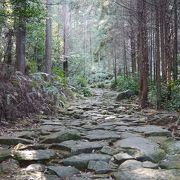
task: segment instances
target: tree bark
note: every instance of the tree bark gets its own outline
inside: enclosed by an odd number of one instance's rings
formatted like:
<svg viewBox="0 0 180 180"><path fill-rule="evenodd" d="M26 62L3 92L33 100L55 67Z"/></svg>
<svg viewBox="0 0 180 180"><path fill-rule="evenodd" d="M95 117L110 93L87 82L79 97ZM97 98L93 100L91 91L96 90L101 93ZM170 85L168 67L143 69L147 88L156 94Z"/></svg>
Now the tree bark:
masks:
<svg viewBox="0 0 180 180"><path fill-rule="evenodd" d="M26 63L25 56L25 52L26 36L26 23L25 18L24 18L20 16L18 18L16 33L16 64L17 70L22 72L24 75L25 71Z"/></svg>
<svg viewBox="0 0 180 180"><path fill-rule="evenodd" d="M12 63L12 54L13 42L13 38L12 40L14 33L12 29L9 29L8 33L6 34L7 42L7 46L6 51L4 56L4 60L6 63L11 65Z"/></svg>
<svg viewBox="0 0 180 180"><path fill-rule="evenodd" d="M51 0L47 0L47 6L48 16L46 20L46 38L45 47L46 45L45 54L45 71L47 74L51 74L52 62L52 56L51 58L52 54L52 25L51 10L52 12L51 7L51 5L49 5L51 2Z"/></svg>
<svg viewBox="0 0 180 180"><path fill-rule="evenodd" d="M70 17L70 13L69 6L67 0L64 0L63 9L64 23L63 21L64 25L63 35L64 37L64 41L63 56L63 68L65 76L66 77L68 77L68 63L69 49L69 45L68 41L69 35L69 29Z"/></svg>
<svg viewBox="0 0 180 180"><path fill-rule="evenodd" d="M161 101L161 83L160 68L160 23L159 16L160 18L159 12L160 8L159 10L159 6L157 3L155 8L156 12L156 28L155 26L156 30L156 86L157 92L156 107L158 109L160 109Z"/></svg>
<svg viewBox="0 0 180 180"><path fill-rule="evenodd" d="M139 50L140 67L140 104L142 108L146 108L148 105L148 73L149 75L148 67L148 44L147 40L148 36L147 32L146 11L146 1L144 0L138 0L137 5L138 18L138 22L139 36L138 35L140 45Z"/></svg>
<svg viewBox="0 0 180 180"><path fill-rule="evenodd" d="M174 59L173 64L173 79L176 80L178 79L178 56L177 58L178 52L178 18L177 9L178 3L177 5L177 0L174 0L174 50L173 54L174 52L173 59Z"/></svg>

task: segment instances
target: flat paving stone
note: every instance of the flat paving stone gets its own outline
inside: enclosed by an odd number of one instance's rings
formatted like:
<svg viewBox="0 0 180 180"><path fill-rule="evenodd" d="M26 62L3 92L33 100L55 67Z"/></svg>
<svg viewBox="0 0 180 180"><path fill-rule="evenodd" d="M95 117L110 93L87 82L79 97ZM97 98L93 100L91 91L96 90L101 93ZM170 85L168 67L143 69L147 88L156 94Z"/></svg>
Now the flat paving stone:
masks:
<svg viewBox="0 0 180 180"><path fill-rule="evenodd" d="M91 153L93 154L82 154L75 156L74 156L64 159L63 163L65 164L63 165L70 166L74 166L81 169L86 169L88 166L89 161L102 161L109 162L111 158L111 156L102 154L95 154Z"/></svg>
<svg viewBox="0 0 180 180"><path fill-rule="evenodd" d="M103 174L113 171L112 170L110 166L107 162L101 161L90 161L88 165L88 169L91 170L95 171L96 173Z"/></svg>
<svg viewBox="0 0 180 180"><path fill-rule="evenodd" d="M146 126L133 127L135 128L131 129L133 131L143 133L146 135L151 136L171 136L171 132L166 129L161 128L163 127L152 125L144 125Z"/></svg>
<svg viewBox="0 0 180 180"><path fill-rule="evenodd" d="M123 171L121 171L114 173L114 176L116 180L178 180L180 177L180 170L179 172L175 170L160 170L154 169L142 168L138 168L130 171L129 170Z"/></svg>
<svg viewBox="0 0 180 180"><path fill-rule="evenodd" d="M71 141L67 141L57 144L53 145L53 147L55 147L66 150L70 151L73 154L90 153L94 150L98 150L102 148L104 146L108 144L104 142L97 142L81 141L83 140L79 141L69 140Z"/></svg>
<svg viewBox="0 0 180 180"><path fill-rule="evenodd" d="M120 140L115 143L115 147L119 147L129 149L127 148L131 149L134 148L139 150L141 154L141 158L145 160L151 160L155 162L158 162L163 159L165 155L165 151L161 149L159 145L154 142L153 142L148 139L141 137L128 137L128 138L121 140Z"/></svg>
<svg viewBox="0 0 180 180"><path fill-rule="evenodd" d="M119 153L113 156L113 157L115 160L116 161L119 163L122 163L127 160L134 159L132 156L126 153L121 153L123 152Z"/></svg>
<svg viewBox="0 0 180 180"><path fill-rule="evenodd" d="M33 141L21 138L14 137L8 136L0 136L0 144L9 145L16 145L20 143L25 144L33 144Z"/></svg>
<svg viewBox="0 0 180 180"><path fill-rule="evenodd" d="M91 141L100 140L104 140L108 139L109 140L113 140L120 139L120 135L115 132L115 131L99 130L92 130L94 131L89 131L85 137L86 138Z"/></svg>
<svg viewBox="0 0 180 180"><path fill-rule="evenodd" d="M61 178L65 178L72 177L74 175L80 174L80 171L77 169L73 167L58 166L48 166L47 169L54 172L57 176Z"/></svg>
<svg viewBox="0 0 180 180"><path fill-rule="evenodd" d="M13 152L13 156L19 161L31 161L44 160L48 160L56 156L56 153L52 150L24 150L22 151L15 151Z"/></svg>
<svg viewBox="0 0 180 180"><path fill-rule="evenodd" d="M42 137L41 143L48 143L46 144L59 143L64 141L73 140L79 140L81 137L79 132L77 131L68 130L66 131L61 131L56 133L52 133L49 135Z"/></svg>
<svg viewBox="0 0 180 180"><path fill-rule="evenodd" d="M11 150L7 149L0 149L0 162L1 162L9 158L10 156L11 158Z"/></svg>
<svg viewBox="0 0 180 180"><path fill-rule="evenodd" d="M161 161L159 165L160 165L160 167L167 169L180 169L180 154L175 154L177 155L167 155L165 159Z"/></svg>

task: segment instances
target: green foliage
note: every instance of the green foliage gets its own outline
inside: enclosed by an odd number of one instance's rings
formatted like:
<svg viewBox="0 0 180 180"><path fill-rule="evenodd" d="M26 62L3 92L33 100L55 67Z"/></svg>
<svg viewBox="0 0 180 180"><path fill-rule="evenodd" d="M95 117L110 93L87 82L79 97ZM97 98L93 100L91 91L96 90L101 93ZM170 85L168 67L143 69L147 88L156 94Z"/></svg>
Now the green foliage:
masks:
<svg viewBox="0 0 180 180"><path fill-rule="evenodd" d="M170 81L168 84L168 85L164 83L161 83L161 104L162 108L168 109L171 110L179 110L180 108L180 81ZM152 82L149 87L149 100L152 105L156 105L157 99L157 91L155 82Z"/></svg>
<svg viewBox="0 0 180 180"><path fill-rule="evenodd" d="M87 87L88 83L87 79L86 79L82 76L78 76L77 79L77 84L78 86L84 88L82 87Z"/></svg>
<svg viewBox="0 0 180 180"><path fill-rule="evenodd" d="M66 86L67 84L67 78L66 80L64 72L61 68L57 67L54 67L53 70L52 70L55 75L55 79L61 83L62 85Z"/></svg>
<svg viewBox="0 0 180 180"><path fill-rule="evenodd" d="M131 77L119 76L117 79L117 84L115 84L115 80L113 80L111 87L114 88L116 88L116 90L121 91L123 91L130 90L136 94L137 94L139 90L139 86L138 82L139 82L137 77Z"/></svg>
<svg viewBox="0 0 180 180"><path fill-rule="evenodd" d="M29 69L30 73L34 73L37 72L38 68L37 70L37 62L33 60L31 61L29 61L28 64Z"/></svg>
<svg viewBox="0 0 180 180"><path fill-rule="evenodd" d="M39 88L43 89L43 90L45 94L54 95L52 96L56 97L56 105L57 107L61 105L61 106L64 105L66 99L69 94L67 94L67 96L63 93L67 90L62 82L61 77L62 73L60 73L60 69L54 69L54 72L55 70L57 74L59 73L59 74L60 75L55 75L49 80L48 80L49 78L48 77L49 75L45 73L37 73L31 74L32 82L32 86L35 88Z"/></svg>
<svg viewBox="0 0 180 180"><path fill-rule="evenodd" d="M14 0L12 1L11 2L11 3L13 7L13 15L16 17L21 16L25 18L35 18L40 17L38 18L42 17L41 18L45 15L44 11L44 7L42 6L42 2L39 0Z"/></svg>
<svg viewBox="0 0 180 180"><path fill-rule="evenodd" d="M151 82L149 85L149 91L148 96L150 104L154 105L155 106L156 106L157 100L157 89L156 84L155 82ZM163 107L167 102L168 92L168 90L166 85L162 83L161 86L161 103Z"/></svg>
<svg viewBox="0 0 180 180"><path fill-rule="evenodd" d="M171 110L180 110L180 80L176 80L178 81L171 81L169 85L171 87L167 87L170 89L170 99L167 103L167 107Z"/></svg>
<svg viewBox="0 0 180 180"><path fill-rule="evenodd" d="M71 81L72 84L75 88L78 93L82 94L86 97L92 96L92 94L88 86L88 82L86 78L85 78L81 75L78 76L72 79L72 83Z"/></svg>
<svg viewBox="0 0 180 180"><path fill-rule="evenodd" d="M94 84L95 83L100 84L98 83L106 82L104 83L109 82L110 83L112 78L114 77L109 73L105 72L101 71L103 72L98 72L94 73L88 77L88 80L89 84Z"/></svg>

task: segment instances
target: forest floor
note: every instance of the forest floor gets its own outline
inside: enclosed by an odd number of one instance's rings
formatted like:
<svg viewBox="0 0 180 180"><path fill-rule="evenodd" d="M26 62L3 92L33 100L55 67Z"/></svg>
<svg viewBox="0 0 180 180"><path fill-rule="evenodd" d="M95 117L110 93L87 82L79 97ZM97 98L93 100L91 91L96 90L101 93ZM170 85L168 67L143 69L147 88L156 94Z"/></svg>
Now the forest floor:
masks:
<svg viewBox="0 0 180 180"><path fill-rule="evenodd" d="M171 132L166 128L168 123L173 122L177 119L177 114L163 111L156 111L151 109L141 110L134 100L125 100L117 102L116 99L118 93L114 91L98 89L94 89L92 97L77 100L74 102L70 102L70 106L66 109L63 109L53 116L41 116L28 122L24 121L19 125L1 129L0 144L0 180L57 180L61 179L70 180L84 180L82 179L105 180L117 179L126 180L136 180L167 179L176 180L180 179L180 141L173 138Z"/></svg>

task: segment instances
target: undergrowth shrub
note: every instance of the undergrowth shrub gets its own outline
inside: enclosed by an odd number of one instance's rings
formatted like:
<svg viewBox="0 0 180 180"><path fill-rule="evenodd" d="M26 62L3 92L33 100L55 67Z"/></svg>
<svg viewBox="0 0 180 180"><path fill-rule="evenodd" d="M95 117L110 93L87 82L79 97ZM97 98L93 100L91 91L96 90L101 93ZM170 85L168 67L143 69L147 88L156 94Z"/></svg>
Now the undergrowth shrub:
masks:
<svg viewBox="0 0 180 180"><path fill-rule="evenodd" d="M105 72L99 72L91 74L88 78L88 83L92 85L93 84L97 84L98 87L98 83L99 84L103 85L101 84L104 83L104 85L109 83L110 85L111 83L111 81L113 77L113 75L109 73Z"/></svg>
<svg viewBox="0 0 180 180"><path fill-rule="evenodd" d="M178 81L171 81L169 84L168 88L170 92L169 91L170 99L168 99L167 104L168 109L172 110L176 110L180 111L180 80L176 80Z"/></svg>
<svg viewBox="0 0 180 180"><path fill-rule="evenodd" d="M25 76L21 73L12 71L10 67L4 65L0 67L1 71L0 76L0 82L1 80L0 87L0 121L5 120L14 120L20 118L26 117L33 113L50 114L54 113L60 107L64 106L64 100L67 99L66 90L61 82L57 80L57 76L53 76L49 77L49 75L45 73L34 73L29 76ZM6 73L10 71L12 73Z"/></svg>
<svg viewBox="0 0 180 180"><path fill-rule="evenodd" d="M139 88L138 82L139 84L138 78L134 77L128 77L122 76L118 76L117 79L117 84L116 84L114 79L111 85L112 88L117 90L118 91L124 91L129 90L133 92L134 94L138 94Z"/></svg>
<svg viewBox="0 0 180 180"><path fill-rule="evenodd" d="M71 79L70 83L74 88L75 91L80 94L84 95L86 97L92 96L92 94L89 87L88 82L88 80L84 77L82 75L78 75L80 76L75 77L72 79Z"/></svg>
<svg viewBox="0 0 180 180"><path fill-rule="evenodd" d="M162 108L164 108L170 110L180 110L180 81L170 81L168 85L164 83L161 83L161 104ZM151 104L155 106L157 101L157 91L155 82L152 82L149 87L149 92L148 97Z"/></svg>

